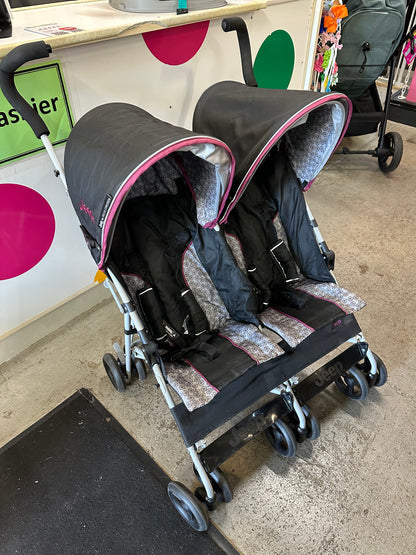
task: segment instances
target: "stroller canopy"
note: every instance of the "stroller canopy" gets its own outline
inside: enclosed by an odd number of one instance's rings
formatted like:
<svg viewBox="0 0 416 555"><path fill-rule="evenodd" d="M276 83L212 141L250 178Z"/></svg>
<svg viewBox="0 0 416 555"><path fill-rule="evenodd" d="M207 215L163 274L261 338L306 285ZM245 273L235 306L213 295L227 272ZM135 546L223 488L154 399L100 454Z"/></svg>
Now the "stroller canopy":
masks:
<svg viewBox="0 0 416 555"><path fill-rule="evenodd" d="M320 94L308 91L262 89L231 81L216 84L211 87L201 96L194 113L193 128L195 132L213 134L229 145L236 159L236 170L233 187L228 202L219 219L219 223L225 222L231 209L239 199L259 166L273 147L281 142L283 138L287 155L298 178L304 188L311 184L331 155L340 141L348 125L351 115L351 103L345 95L338 93Z"/></svg>
<svg viewBox="0 0 416 555"><path fill-rule="evenodd" d="M67 143L64 163L69 195L79 219L92 255L99 267L104 267L109 253L114 231L122 205L127 198L161 194L173 194L172 187L175 169L179 163L185 174L196 178L187 181L195 200L198 223L203 227L211 228L217 224L219 212L223 210L234 171L234 160L230 150L223 142L214 138L190 132L157 119L145 111L133 105L122 103L110 103L95 108L82 117L73 129ZM173 163L174 155L180 151L182 157Z"/></svg>

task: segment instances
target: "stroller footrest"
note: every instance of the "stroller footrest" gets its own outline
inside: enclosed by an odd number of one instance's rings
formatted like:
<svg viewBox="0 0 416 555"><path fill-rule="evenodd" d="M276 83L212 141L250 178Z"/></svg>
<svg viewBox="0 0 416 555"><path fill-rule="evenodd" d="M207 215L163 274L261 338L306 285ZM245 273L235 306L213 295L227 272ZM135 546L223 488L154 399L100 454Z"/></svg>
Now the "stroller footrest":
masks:
<svg viewBox="0 0 416 555"><path fill-rule="evenodd" d="M281 418L292 410L283 396L272 400L252 413L215 440L200 452L201 459L208 474L213 471L253 438L273 424L277 419ZM346 371L365 357L368 346L365 342L353 345L314 372L292 389L301 406L306 404L309 400L322 391Z"/></svg>
<svg viewBox="0 0 416 555"><path fill-rule="evenodd" d="M283 397L278 397L261 407L245 418L210 444L203 450L199 454L204 466L208 473L212 472L248 442L269 427L279 418L290 412L290 408Z"/></svg>
<svg viewBox="0 0 416 555"><path fill-rule="evenodd" d="M369 346L365 343L358 343L351 346L339 355L321 367L306 378L293 388L294 393L301 405L305 405L308 401L321 392L350 368L365 358Z"/></svg>

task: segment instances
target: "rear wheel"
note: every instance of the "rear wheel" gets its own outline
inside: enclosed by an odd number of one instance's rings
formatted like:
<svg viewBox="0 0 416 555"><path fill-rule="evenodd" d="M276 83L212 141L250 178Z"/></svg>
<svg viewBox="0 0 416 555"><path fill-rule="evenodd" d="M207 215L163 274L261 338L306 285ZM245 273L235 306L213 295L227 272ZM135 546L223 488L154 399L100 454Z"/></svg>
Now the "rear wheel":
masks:
<svg viewBox="0 0 416 555"><path fill-rule="evenodd" d="M403 141L401 135L396 132L390 132L385 135L382 144L379 149L378 158L379 169L384 173L389 173L395 170L399 166L403 152Z"/></svg>
<svg viewBox="0 0 416 555"><path fill-rule="evenodd" d="M209 523L208 510L184 485L178 482L170 482L167 489L169 497L176 509L184 520L195 530L199 532L205 531L208 529Z"/></svg>
<svg viewBox="0 0 416 555"><path fill-rule="evenodd" d="M116 390L120 392L124 392L126 388L124 375L120 365L113 355L109 353L105 353L103 357L103 364L110 380Z"/></svg>

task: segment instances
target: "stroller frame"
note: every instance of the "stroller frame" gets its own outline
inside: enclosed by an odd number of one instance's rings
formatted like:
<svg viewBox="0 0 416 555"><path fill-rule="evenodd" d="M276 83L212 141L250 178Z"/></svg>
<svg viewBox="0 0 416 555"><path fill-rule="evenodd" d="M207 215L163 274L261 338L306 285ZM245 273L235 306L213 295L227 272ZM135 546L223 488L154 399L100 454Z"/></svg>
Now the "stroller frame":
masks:
<svg viewBox="0 0 416 555"><path fill-rule="evenodd" d="M385 69L381 74L382 76L388 67L388 77L385 100L383 107L377 88L376 81L372 83L362 96L354 100L358 101L366 95L371 99L375 111L367 112L353 112L350 126L345 136L350 137L371 133L376 130L371 124L376 125L378 137L376 147L368 150L351 149L345 146L335 153L347 155L354 154L365 154L377 158L380 170L384 173L389 173L395 170L400 164L403 153L403 140L400 134L395 131L387 132L387 123L389 119L395 74L402 48L407 39L412 37L411 18L415 4L415 0L407 0L404 28L400 39L394 51L386 62Z"/></svg>
<svg viewBox="0 0 416 555"><path fill-rule="evenodd" d="M270 430L284 415L291 418L298 443L307 438L314 439L319 436L319 425L305 404L334 381L347 396L361 400L367 396L369 386L382 386L387 378L387 371L378 356L371 352L354 316L350 314L343 317L342 333L332 334L328 326L314 332L312 341L305 339L290 356L290 367L295 369L284 382L276 382L275 375L288 364L287 360L274 359L254 368L250 375L257 378L256 387L246 387L243 375L226 395L220 393L208 404L193 412L188 412L183 403L175 403L164 374L164 365L156 344L148 335L144 322L136 310L129 294L112 268L104 267L108 278L104 281L124 318L124 348L116 347L119 358L115 367L105 368L110 376L114 372L112 383L118 389L116 376L121 374L123 386L133 380L134 365L144 363L145 372L138 376L143 379L148 371L152 371L181 434L194 466L195 473L202 486L196 490L196 497L182 484L170 482L168 493L175 507L186 521L197 531L207 530L209 523L207 509L214 510L218 501L229 502L232 498L232 491L219 466L262 431ZM48 137L49 131L42 119L20 95L14 85L14 74L19 67L30 60L48 57L52 50L49 45L40 41L22 45L9 52L0 65L0 86L7 99L21 114L44 145L53 165L55 176L60 178L68 193L65 174ZM208 444L205 437L212 432L270 392L275 397L232 426L219 437ZM299 382L295 374L347 342L351 345ZM334 254L328 248L320 232L316 221L308 207L308 215L318 244L331 273L334 266ZM223 22L224 31L236 30L240 39L244 34L245 23L239 18L229 18ZM290 438L285 437L274 446L282 456L290 456L291 449ZM251 58L245 51L243 63L244 74L255 80L252 73Z"/></svg>

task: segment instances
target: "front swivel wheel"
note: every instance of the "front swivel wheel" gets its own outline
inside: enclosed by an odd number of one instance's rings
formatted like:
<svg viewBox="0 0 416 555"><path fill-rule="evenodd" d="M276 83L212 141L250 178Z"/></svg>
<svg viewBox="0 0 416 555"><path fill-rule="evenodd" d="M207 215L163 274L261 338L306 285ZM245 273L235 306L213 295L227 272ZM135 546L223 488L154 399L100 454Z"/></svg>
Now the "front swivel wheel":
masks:
<svg viewBox="0 0 416 555"><path fill-rule="evenodd" d="M124 392L126 388L125 381L125 377L122 369L120 364L111 353L105 353L103 357L103 364L110 380L115 389L120 392Z"/></svg>
<svg viewBox="0 0 416 555"><path fill-rule="evenodd" d="M282 456L286 458L292 458L296 453L296 449L297 445L295 436L289 424L281 420L277 420L272 425L265 430L265 434L274 449Z"/></svg>
<svg viewBox="0 0 416 555"><path fill-rule="evenodd" d="M362 401L368 397L369 389L367 380L364 374L357 367L352 367L334 381L340 391L345 395L355 400Z"/></svg>
<svg viewBox="0 0 416 555"><path fill-rule="evenodd" d="M360 371L364 373L370 386L380 387L384 385L387 381L388 377L388 373L385 365L382 360L376 353L372 352L374 358L376 363L375 373L371 373L371 363L368 357L365 358L363 363L356 364L356 366Z"/></svg>
<svg viewBox="0 0 416 555"><path fill-rule="evenodd" d="M207 531L209 524L208 510L184 485L178 482L170 482L167 489L169 497L176 509L184 520L195 530L199 532Z"/></svg>

